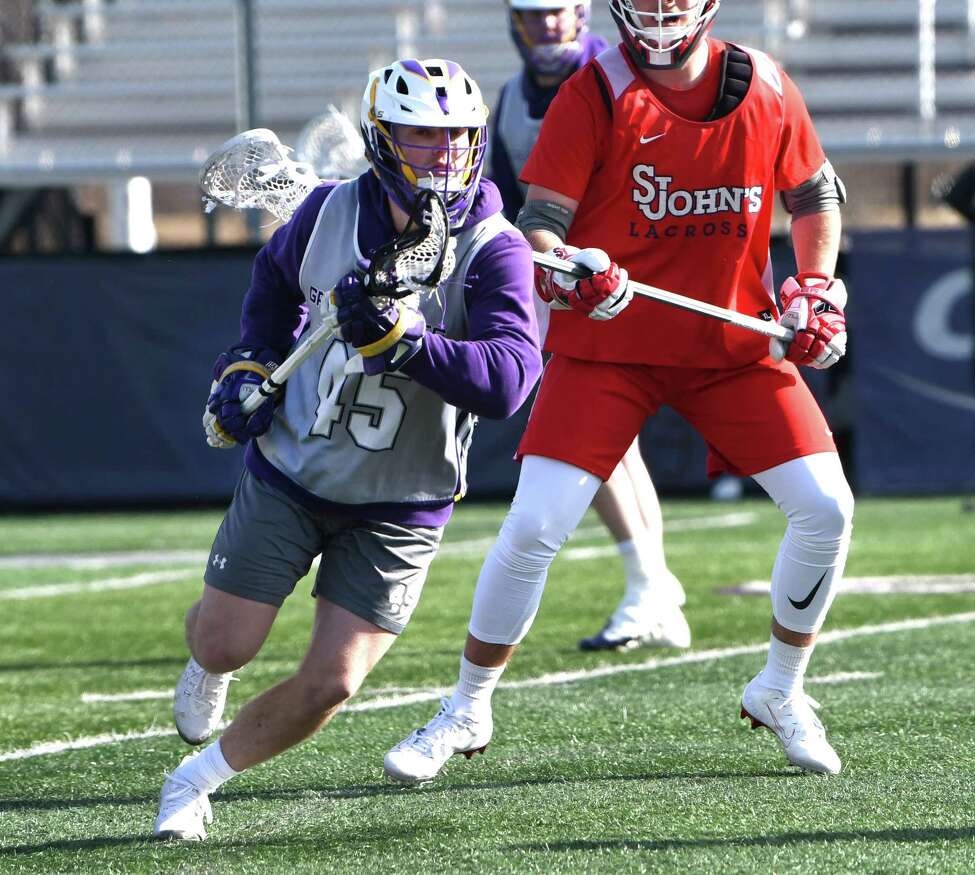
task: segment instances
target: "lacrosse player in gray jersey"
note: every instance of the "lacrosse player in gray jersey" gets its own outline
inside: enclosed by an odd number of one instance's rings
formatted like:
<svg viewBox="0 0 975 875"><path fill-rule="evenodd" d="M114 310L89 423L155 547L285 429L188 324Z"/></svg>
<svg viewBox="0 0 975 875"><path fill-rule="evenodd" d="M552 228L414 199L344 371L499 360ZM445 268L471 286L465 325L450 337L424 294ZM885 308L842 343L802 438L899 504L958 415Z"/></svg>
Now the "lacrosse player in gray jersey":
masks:
<svg viewBox="0 0 975 875"><path fill-rule="evenodd" d="M475 82L453 61L406 59L371 73L362 103L361 126L370 169L355 180L318 186L258 254L243 307L240 342L217 359L206 420L209 442L217 447L246 442L245 467L210 554L202 597L186 614L187 641L192 655L177 690L175 712L179 733L192 744L211 736L222 714L231 673L256 656L283 601L321 555L314 586L316 614L309 650L293 675L245 705L221 737L166 777L153 834L160 839L203 840L212 815L208 796L228 779L302 741L323 726L360 685L410 619L455 501L464 494L466 457L477 415L504 419L520 407L541 371L532 300L532 266L529 246L501 214L501 199L492 183L481 180L487 112ZM366 263L395 238L408 239L418 193L434 189L446 206L454 269L414 305L367 296ZM291 349L302 304L308 309L308 331L335 315L341 333L319 347L291 376L281 402L267 401L248 417L240 406Z"/></svg>

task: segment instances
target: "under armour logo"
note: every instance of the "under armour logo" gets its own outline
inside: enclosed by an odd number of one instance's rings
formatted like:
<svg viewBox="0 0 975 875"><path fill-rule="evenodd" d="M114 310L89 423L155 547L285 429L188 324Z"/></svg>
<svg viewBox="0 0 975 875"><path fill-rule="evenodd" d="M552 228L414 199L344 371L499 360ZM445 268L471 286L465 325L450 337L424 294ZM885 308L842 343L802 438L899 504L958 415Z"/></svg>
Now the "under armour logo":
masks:
<svg viewBox="0 0 975 875"><path fill-rule="evenodd" d="M222 557L218 554L214 554L211 563L215 568L224 569L228 561L228 557L224 556Z"/></svg>

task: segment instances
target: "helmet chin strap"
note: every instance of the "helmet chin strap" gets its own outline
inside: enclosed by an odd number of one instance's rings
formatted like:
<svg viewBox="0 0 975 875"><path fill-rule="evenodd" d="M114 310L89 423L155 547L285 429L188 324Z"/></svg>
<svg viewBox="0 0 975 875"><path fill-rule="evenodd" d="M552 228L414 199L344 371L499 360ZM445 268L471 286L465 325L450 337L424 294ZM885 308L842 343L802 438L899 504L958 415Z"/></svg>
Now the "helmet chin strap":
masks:
<svg viewBox="0 0 975 875"><path fill-rule="evenodd" d="M680 46L665 52L654 51L647 46L644 51L655 60L649 60L626 40L625 46L632 59L640 69L651 71L678 70L684 68L702 45L706 47L708 38L708 29L706 28L693 38L691 43L679 58L679 60L673 60L674 55L680 53Z"/></svg>

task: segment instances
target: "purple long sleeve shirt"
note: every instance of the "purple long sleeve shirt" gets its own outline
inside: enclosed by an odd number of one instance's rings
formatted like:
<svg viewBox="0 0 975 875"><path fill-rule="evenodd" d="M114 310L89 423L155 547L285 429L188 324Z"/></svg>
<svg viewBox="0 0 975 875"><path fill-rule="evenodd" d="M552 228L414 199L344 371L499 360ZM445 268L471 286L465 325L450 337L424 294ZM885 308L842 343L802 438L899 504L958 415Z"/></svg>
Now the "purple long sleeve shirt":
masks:
<svg viewBox="0 0 975 875"><path fill-rule="evenodd" d="M468 338L459 341L437 333L437 326L430 325L419 353L400 371L458 408L489 418L507 418L521 406L539 377L541 364L533 306L531 250L521 235L513 230L498 234L482 246L468 270L465 297L468 319ZM291 347L304 299L298 276L305 250L323 204L335 184L325 183L310 194L287 224L279 228L255 258L250 287L244 299L241 320L241 344L285 351ZM419 509L397 505L345 506L329 502L326 497L311 495L270 466L252 441L245 456L249 469L309 507L416 525L441 525L448 519L453 503ZM369 171L357 179L359 207L358 248L367 257L396 235L385 194L376 177ZM502 202L495 185L483 179L464 228L501 211Z"/></svg>

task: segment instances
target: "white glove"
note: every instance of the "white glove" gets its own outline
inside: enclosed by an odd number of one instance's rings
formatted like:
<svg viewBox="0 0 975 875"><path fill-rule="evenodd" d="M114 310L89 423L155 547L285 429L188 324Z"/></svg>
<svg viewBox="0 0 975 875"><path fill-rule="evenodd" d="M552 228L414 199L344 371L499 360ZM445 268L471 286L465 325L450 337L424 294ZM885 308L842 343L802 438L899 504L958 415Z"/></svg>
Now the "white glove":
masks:
<svg viewBox="0 0 975 875"><path fill-rule="evenodd" d="M235 440L220 429L218 424L216 415L210 411L205 404L202 420L207 444L211 447L221 449L227 449L235 447L237 444ZM211 395L215 392L218 386L218 380L213 380L210 391Z"/></svg>
<svg viewBox="0 0 975 875"><path fill-rule="evenodd" d="M786 359L798 365L822 369L828 368L840 360L847 350L847 336L844 309L848 300L844 281L819 274L805 273L786 279L780 291L783 313L778 323L794 331L794 337L790 344L776 338L769 339L770 356L776 361Z"/></svg>
<svg viewBox="0 0 975 875"><path fill-rule="evenodd" d="M593 248L577 250L573 247L556 247L547 253L579 265L591 271L593 276L580 279L566 273L555 271L536 265L535 270L535 286L539 297L554 309L573 309L599 321L611 319L623 311L632 299L633 293L628 284L628 272L613 262L603 250Z"/></svg>

